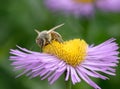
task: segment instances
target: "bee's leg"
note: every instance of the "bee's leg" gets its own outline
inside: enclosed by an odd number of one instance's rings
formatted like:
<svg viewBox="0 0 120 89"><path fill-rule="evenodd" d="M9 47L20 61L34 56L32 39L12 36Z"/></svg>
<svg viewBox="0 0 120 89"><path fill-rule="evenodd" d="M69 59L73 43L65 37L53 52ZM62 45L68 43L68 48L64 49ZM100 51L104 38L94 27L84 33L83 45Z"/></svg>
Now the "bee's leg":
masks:
<svg viewBox="0 0 120 89"><path fill-rule="evenodd" d="M46 38L45 37L46 42L45 40L45 46L51 43L51 37L50 39Z"/></svg>

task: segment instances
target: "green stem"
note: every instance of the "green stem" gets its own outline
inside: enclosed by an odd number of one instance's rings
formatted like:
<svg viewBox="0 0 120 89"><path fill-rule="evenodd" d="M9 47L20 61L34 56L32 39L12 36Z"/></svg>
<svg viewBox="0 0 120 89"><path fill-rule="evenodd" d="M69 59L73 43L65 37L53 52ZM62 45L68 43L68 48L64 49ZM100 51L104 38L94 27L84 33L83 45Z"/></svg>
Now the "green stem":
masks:
<svg viewBox="0 0 120 89"><path fill-rule="evenodd" d="M71 89L72 85L70 78L69 77L68 81L65 81L66 85L66 89Z"/></svg>
<svg viewBox="0 0 120 89"><path fill-rule="evenodd" d="M85 39L87 39L89 26L90 22L89 24L90 20L89 22L90 18L84 18L82 20L81 18L81 23L83 30L82 29L83 32L81 33L85 35L83 35Z"/></svg>

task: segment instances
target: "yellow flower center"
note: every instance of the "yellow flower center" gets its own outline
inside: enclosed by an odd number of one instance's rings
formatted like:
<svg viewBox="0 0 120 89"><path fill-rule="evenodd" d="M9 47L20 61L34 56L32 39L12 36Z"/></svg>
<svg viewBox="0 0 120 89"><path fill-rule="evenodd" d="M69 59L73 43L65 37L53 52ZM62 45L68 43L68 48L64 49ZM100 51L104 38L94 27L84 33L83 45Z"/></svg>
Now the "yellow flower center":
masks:
<svg viewBox="0 0 120 89"><path fill-rule="evenodd" d="M79 3L92 3L96 0L73 0L74 2Z"/></svg>
<svg viewBox="0 0 120 89"><path fill-rule="evenodd" d="M75 40L66 41L62 43L60 43L56 41L53 40L52 42L43 48L43 52L46 53L54 55L58 57L59 59L64 61L68 64L74 67L78 65L85 59L87 51L87 47L88 47L87 43L83 40L77 39L73 39Z"/></svg>

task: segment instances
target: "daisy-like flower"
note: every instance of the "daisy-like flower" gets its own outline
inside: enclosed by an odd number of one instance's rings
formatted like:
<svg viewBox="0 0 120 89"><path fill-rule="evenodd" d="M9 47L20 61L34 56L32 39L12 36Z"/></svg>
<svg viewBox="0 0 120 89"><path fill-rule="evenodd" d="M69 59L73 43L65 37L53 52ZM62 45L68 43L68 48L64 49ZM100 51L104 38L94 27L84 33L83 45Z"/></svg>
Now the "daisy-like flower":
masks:
<svg viewBox="0 0 120 89"><path fill-rule="evenodd" d="M81 16L85 16L92 15L94 12L94 5L93 5L95 0L58 0L60 1L54 0L45 0L45 5L51 10L56 11L54 12L58 11L62 12L66 14L72 14L76 16L77 17L83 15Z"/></svg>
<svg viewBox="0 0 120 89"><path fill-rule="evenodd" d="M83 16L88 16L93 15L96 9L99 9L107 12L110 11L116 12L114 11L120 11L120 0L45 0L45 6L46 6L51 10L56 12L57 11L67 14L72 14L77 17L82 15Z"/></svg>
<svg viewBox="0 0 120 89"><path fill-rule="evenodd" d="M119 57L118 56L119 52L116 50L118 50L118 46L114 38L112 38L102 43L101 44L96 46L92 45L88 45L84 40L80 39L75 39L67 41L60 42L54 39L49 43L42 47L43 52L36 52L25 49L18 46L19 49L13 50L15 49L11 49L10 54L12 54L12 56L10 56L10 60L12 61L12 65L14 66L15 70L24 70L19 76L25 74L30 77L33 78L37 76L40 76L42 80L44 79L48 79L49 83L52 84L63 74L65 73L65 81L68 81L70 78L73 84L75 84L82 81L83 80L90 85L96 89L101 89L97 84L90 79L90 77L93 77L103 79L108 79L107 77L102 74L100 74L101 72L110 75L115 75L115 68L117 65ZM40 41L37 37L37 42L39 43Z"/></svg>
<svg viewBox="0 0 120 89"><path fill-rule="evenodd" d="M119 12L120 10L120 0L98 0L97 5L98 8L104 11L111 12Z"/></svg>

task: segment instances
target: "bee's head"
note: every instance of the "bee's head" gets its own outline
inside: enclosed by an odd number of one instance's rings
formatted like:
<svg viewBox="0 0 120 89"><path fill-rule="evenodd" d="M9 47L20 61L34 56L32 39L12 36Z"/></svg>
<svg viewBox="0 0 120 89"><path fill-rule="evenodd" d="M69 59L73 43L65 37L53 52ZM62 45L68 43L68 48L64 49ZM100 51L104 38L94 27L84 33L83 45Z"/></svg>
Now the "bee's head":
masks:
<svg viewBox="0 0 120 89"><path fill-rule="evenodd" d="M39 32L38 30L34 30L38 33L38 35L36 39L36 44L37 42L38 46L42 47L46 45L47 43L48 45L48 41L50 38L50 34L46 33L49 31L45 31Z"/></svg>

